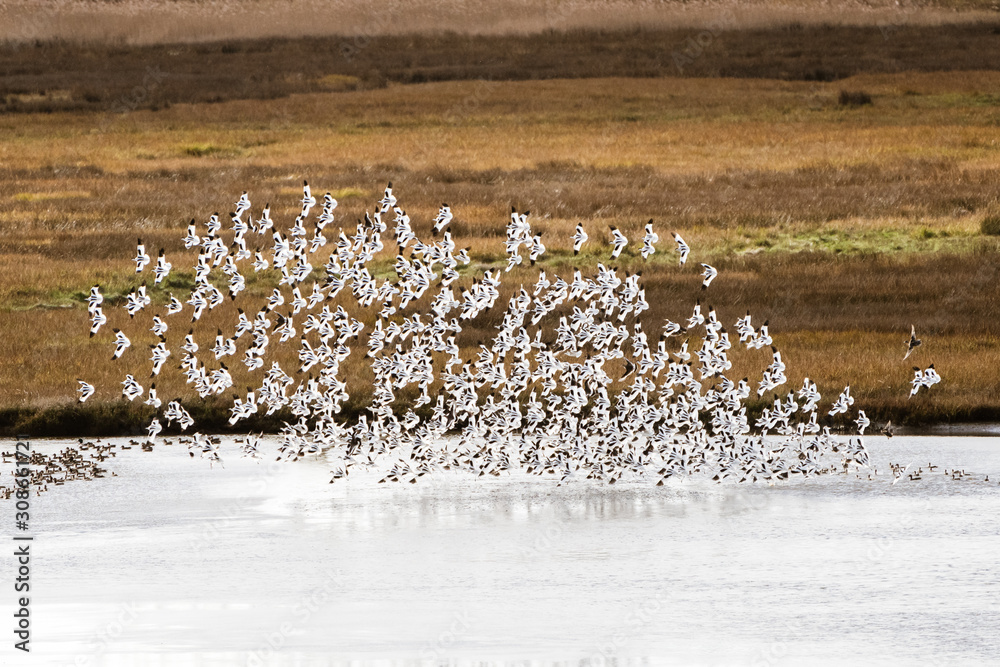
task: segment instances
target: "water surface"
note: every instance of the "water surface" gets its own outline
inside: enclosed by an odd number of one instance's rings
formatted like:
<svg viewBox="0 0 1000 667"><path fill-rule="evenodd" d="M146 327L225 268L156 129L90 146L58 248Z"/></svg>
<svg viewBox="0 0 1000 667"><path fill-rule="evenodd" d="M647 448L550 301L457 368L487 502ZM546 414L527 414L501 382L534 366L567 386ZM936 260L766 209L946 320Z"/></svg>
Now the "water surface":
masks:
<svg viewBox="0 0 1000 667"><path fill-rule="evenodd" d="M869 438L867 443L880 474L874 481L844 475L796 481L775 487L719 485L695 478L657 488L646 482L602 485L515 476L477 480L458 473L424 478L416 485L390 486L362 476L331 484L325 460L287 464L239 459L231 445L223 468L190 456L182 445L124 452L105 463L118 476L56 487L33 499L32 664L119 665L503 664L734 665L1000 665L1000 440L992 437L932 437ZM966 470L962 482L939 473L893 484L888 461ZM28 664L7 643L0 656L4 664ZM68 441L35 441L40 451L56 451ZM1 601L9 615L15 596L10 591ZM13 572L13 559L5 554L2 571Z"/></svg>

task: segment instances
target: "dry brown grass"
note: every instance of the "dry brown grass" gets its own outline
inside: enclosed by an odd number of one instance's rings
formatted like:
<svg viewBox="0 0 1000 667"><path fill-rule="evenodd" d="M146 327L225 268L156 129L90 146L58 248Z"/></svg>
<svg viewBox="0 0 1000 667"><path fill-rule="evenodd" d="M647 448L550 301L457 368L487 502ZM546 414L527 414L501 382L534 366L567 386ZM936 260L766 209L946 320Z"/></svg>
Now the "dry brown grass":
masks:
<svg viewBox="0 0 1000 667"><path fill-rule="evenodd" d="M150 216L181 222L225 204L249 182L257 199L272 199L306 175L334 187L373 192L382 180L406 182L407 200L428 208L448 194L484 214L511 201L560 217L632 216L651 211L695 224L740 213L749 226L764 226L783 217L815 221L848 217L956 217L996 201L995 154L1000 144L995 108L981 91L1000 85L997 73L859 76L851 81L875 94L875 106L852 110L838 108L835 84L731 80L600 80L499 83L439 83L360 92L303 95L286 100L178 106L166 111L114 115L68 114L7 117L10 138L0 146L5 171L0 193L0 221L46 229L134 226ZM90 196L26 200L24 196L83 191ZM219 151L191 154L191 146L215 146Z"/></svg>
<svg viewBox="0 0 1000 667"><path fill-rule="evenodd" d="M73 401L75 376L91 379L105 389L96 399L110 400L124 373L148 368L141 336L120 365L108 365L110 328L89 340L82 298L95 281L110 295L126 293L137 282L127 264L139 234L150 248L166 247L179 280L185 262L179 239L188 220L226 211L246 188L256 208L270 200L276 221L287 226L294 214L302 177L339 197L338 223L350 227L374 202L388 179L422 235L442 200L454 207L456 242L471 247L477 270L501 265L500 236L511 205L531 210L533 227L545 231L548 270L569 277L573 268L607 260L606 227L615 223L633 239L651 216L665 241L647 264L629 248L617 266L642 273L654 311L643 322L654 332L663 317L685 318L699 292L696 268L676 269L668 231L680 230L695 250L692 262L710 260L722 271L706 297L729 324L750 307L758 324L767 318L789 366L791 383L808 374L829 394L850 381L861 407L895 418L965 419L1000 413L997 367L1000 308L1000 256L996 237L980 234L980 221L995 209L1000 192L996 157L1000 136L994 97L1000 78L994 72L869 74L836 83L734 80L640 79L503 82L449 82L305 95L279 100L190 105L119 115L73 113L12 115L0 119L6 133L0 151L0 323L0 406L39 408ZM906 400L910 364L900 362L911 322L925 338L918 362L935 362L945 379L930 397ZM846 86L872 94L873 106L840 109L836 94ZM593 242L576 260L568 250L572 228L582 220ZM487 319L471 325L461 341L467 357L490 330ZM205 344L231 315L229 304L204 318ZM164 377L161 396L181 395L184 387ZM739 372L758 373L761 360L749 353ZM351 375L364 379L362 360L352 360ZM394 251L389 249L377 262L385 271ZM263 279L250 288L261 295L270 285ZM185 324L171 323L173 334L187 332Z"/></svg>
<svg viewBox="0 0 1000 667"><path fill-rule="evenodd" d="M917 5L886 0L834 0L821 5L804 0L761 3L750 0L719 0L712 2L686 2L646 3L629 0L495 0L477 3L444 3L434 0L370 4L353 0L322 2L315 0L273 0L205 2L198 0L127 0L123 2L94 2L9 0L0 7L0 39L22 41L57 39L134 45L284 37L347 35L363 46L373 37L411 33L452 33L479 35L516 34L587 29L615 30L645 28L694 30L717 25L754 29L787 25L880 26L889 31L912 25L943 25L995 16L996 5L990 0L938 0Z"/></svg>
<svg viewBox="0 0 1000 667"><path fill-rule="evenodd" d="M209 43L156 45L132 49L104 42L46 41L30 44L0 44L0 112L48 112L82 110L120 113L142 109L158 110L181 103L215 103L237 99L268 100L296 94L383 88L388 85L444 81L497 81L602 78L724 77L829 82L863 74L913 72L1000 70L1000 54L994 46L1000 23L999 14L989 21L970 21L940 26L911 21L887 26L803 25L749 28L735 21L710 28L657 28L655 22L635 30L569 30L521 35L417 34L385 36L247 40L239 39ZM225 153L234 147L194 144L187 150ZM461 115L471 103L467 100L451 112ZM619 116L626 119L636 114L624 107ZM484 82L479 91L486 96L490 85Z"/></svg>
<svg viewBox="0 0 1000 667"><path fill-rule="evenodd" d="M960 301L912 292L930 287L935 277L962 264L959 257L943 268L930 262L912 262L872 271L862 260L828 262L794 258L811 268L801 272L780 262L725 270L706 294L699 291L695 274L662 265L643 273L653 312L643 318L644 329L654 338L665 316L677 321L688 316L695 297L715 306L720 318L730 324L749 307L758 324L769 317L774 340L789 368L787 389L797 389L805 375L817 381L823 394L833 396L849 383L858 402L873 418L901 422L995 418L1000 391L1000 376L988 371L1000 364L1000 340L993 325L1000 311L995 295ZM82 308L17 310L0 314L6 336L0 374L13 380L0 388L0 407L56 408L74 404L75 377L83 377L100 388L87 409L123 404L119 381L130 372L146 387L155 381L161 398L184 397L190 409L209 410L227 407L217 399L197 399L172 367L155 379L149 378L148 346L156 341L148 331L152 314L163 310L155 305L131 321L120 307L106 306L110 323L97 337L88 338L86 315ZM341 369L353 398L347 411L365 405L371 374L363 357L363 342L351 343L356 350ZM230 334L236 306L227 302L195 324L202 359L217 367L208 351L217 327ZM467 324L459 340L464 359L473 360L480 343L491 341L500 312L493 312ZM934 363L946 381L930 392L909 400L910 365ZM771 359L769 351L742 351L737 344L731 376L756 378ZM295 341L283 345L274 340L265 358L268 367L273 360L292 372L297 366ZM236 383L225 399L260 380L244 371L237 358L225 358ZM114 325L130 333L133 345L118 362L110 362ZM823 275L804 290L773 290L758 283L779 281L789 275L808 282L813 272ZM902 362L909 322L918 322L925 342L908 362ZM505 303L522 280L533 280L532 272L520 269L507 277L499 303ZM169 318L168 340L178 341L191 325L184 316ZM361 311L347 299L342 301L350 313L372 326L374 313ZM239 305L251 313L264 302L261 297L241 298ZM927 277L913 286L908 282L918 270ZM995 285L999 266L994 253L991 279ZM426 307L426 299L410 308L415 313ZM144 409L136 402L129 409L142 415ZM551 344L551 330L544 337Z"/></svg>

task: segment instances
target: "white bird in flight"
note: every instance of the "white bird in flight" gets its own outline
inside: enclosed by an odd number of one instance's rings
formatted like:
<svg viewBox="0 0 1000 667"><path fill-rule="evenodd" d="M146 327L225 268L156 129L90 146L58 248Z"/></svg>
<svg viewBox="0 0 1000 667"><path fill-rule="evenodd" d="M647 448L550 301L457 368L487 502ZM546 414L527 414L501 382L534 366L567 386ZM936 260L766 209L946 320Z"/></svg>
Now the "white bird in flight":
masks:
<svg viewBox="0 0 1000 667"><path fill-rule="evenodd" d="M718 275L718 270L706 263L702 263L703 270L702 274L704 278L701 288L705 290L716 276Z"/></svg>
<svg viewBox="0 0 1000 667"><path fill-rule="evenodd" d="M78 379L79 386L78 391L80 395L78 401L81 403L85 402L88 398L94 394L95 390L94 386L82 380Z"/></svg>
<svg viewBox="0 0 1000 667"><path fill-rule="evenodd" d="M96 307L91 313L91 322L90 337L93 337L103 325L107 323L107 318L100 307Z"/></svg>
<svg viewBox="0 0 1000 667"><path fill-rule="evenodd" d="M628 242L627 238L614 226L610 226L613 237L613 248L611 256L612 260L618 258L623 249L627 246Z"/></svg>
<svg viewBox="0 0 1000 667"><path fill-rule="evenodd" d="M659 237L653 230L652 224L653 222L651 218L645 226L645 234L643 238L643 246L641 253L643 260L645 260L655 252L655 244L659 241Z"/></svg>
<svg viewBox="0 0 1000 667"><path fill-rule="evenodd" d="M679 260L681 267L685 264L690 251L689 247L681 237L676 233L672 233L673 236L677 245L677 249L680 258Z"/></svg>
<svg viewBox="0 0 1000 667"><path fill-rule="evenodd" d="M432 235L436 236L439 233L451 222L453 215L450 208L447 203L443 203L436 217L435 217L432 229Z"/></svg>
<svg viewBox="0 0 1000 667"><path fill-rule="evenodd" d="M103 295L100 292L99 285L95 284L91 289L90 295L87 297L88 309L90 311L96 310L104 301Z"/></svg>
<svg viewBox="0 0 1000 667"><path fill-rule="evenodd" d="M150 256L146 253L144 245L140 237L137 244L137 253L134 259L136 266L135 273L140 273L151 261Z"/></svg>
<svg viewBox="0 0 1000 667"><path fill-rule="evenodd" d="M302 217L306 217L311 208L316 205L316 199L312 196L310 187L307 181L303 181L303 197L301 201L302 207Z"/></svg>
<svg viewBox="0 0 1000 667"><path fill-rule="evenodd" d="M578 255L583 245L589 238L584 229L582 224L578 223L574 234L571 239L574 241L573 251L574 249L574 255Z"/></svg>
<svg viewBox="0 0 1000 667"><path fill-rule="evenodd" d="M123 332L116 328L113 330L116 335L116 348L112 358L113 360L118 359L131 344L130 340L126 336Z"/></svg>
<svg viewBox="0 0 1000 667"><path fill-rule="evenodd" d="M161 248L159 252L156 264L154 268L154 278L155 276L154 284L159 284L169 273L172 267L171 263L167 262L164 256L164 249Z"/></svg>
<svg viewBox="0 0 1000 667"><path fill-rule="evenodd" d="M867 417L864 410L859 410L858 415L856 423L858 427L859 434L863 435L866 428L870 425L870 421Z"/></svg>

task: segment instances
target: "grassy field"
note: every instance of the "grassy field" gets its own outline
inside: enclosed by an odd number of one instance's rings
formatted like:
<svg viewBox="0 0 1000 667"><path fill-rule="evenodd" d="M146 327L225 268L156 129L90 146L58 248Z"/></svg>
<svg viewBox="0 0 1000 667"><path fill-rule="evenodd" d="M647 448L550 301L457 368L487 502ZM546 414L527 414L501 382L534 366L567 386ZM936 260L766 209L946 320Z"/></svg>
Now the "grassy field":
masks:
<svg viewBox="0 0 1000 667"><path fill-rule="evenodd" d="M877 26L891 32L906 26L944 26L997 17L996 0L825 0L663 0L482 0L478 2L427 0L392 1L375 4L354 0L126 0L81 2L69 0L7 0L0 5L0 41L30 42L56 39L121 46L192 43L229 40L243 42L275 37L290 38L340 36L347 48L365 48L371 40L385 36L396 39L414 34L493 35L535 35L542 32L649 30L700 30L708 26L724 25L742 29L765 29L777 26Z"/></svg>
<svg viewBox="0 0 1000 667"><path fill-rule="evenodd" d="M0 433L128 430L145 416L113 395L123 374L146 364L140 352L110 367L110 328L88 339L84 296L96 281L112 300L138 283L128 263L140 235L149 248L164 247L176 268L172 286L152 293L158 303L189 286L192 257L179 241L189 220L228 210L246 189L257 208L269 200L275 220L287 227L294 217L303 179L339 198L338 223L349 227L375 204L388 180L422 236L442 200L453 206L456 243L472 248L473 271L504 266L502 235L511 205L532 211L532 226L546 232L546 269L567 277L574 266L592 267L610 255L608 225L615 224L634 240L650 217L664 240L678 230L693 247L692 263L708 260L721 270L707 297L730 325L749 308L758 324L768 318L795 387L808 375L829 395L849 383L860 407L879 420L918 421L1000 419L1000 237L987 232L1000 204L1000 71L889 71L877 70L829 81L672 76L605 78L584 73L542 80L478 80L476 72L442 81L383 80L370 90L330 78L327 92L305 86L281 98L200 101L207 87L192 85L187 103L182 94L115 113L105 102L70 110L0 114L0 379ZM642 274L653 310L642 319L652 332L664 318L685 319L699 294L697 268L680 269L666 239L647 264L630 247L616 265ZM912 362L935 365L945 380L930 395L907 399L912 364L902 359L911 323L924 340ZM76 376L109 389L91 399L85 412L73 407ZM459 342L469 356L492 324L487 318L467 330ZM572 257L570 236L577 221L585 225L592 242L580 257ZM743 353L734 372L759 374L767 354ZM249 291L261 300L275 281L250 280ZM841 92L863 92L869 104L841 103ZM205 332L229 317L228 311L206 315ZM183 386L163 382L161 396L187 395ZM216 426L213 404L190 403ZM394 247L377 259L388 273Z"/></svg>
<svg viewBox="0 0 1000 667"><path fill-rule="evenodd" d="M620 31L566 30L514 35L427 34L350 36L334 35L305 38L231 39L222 42L154 44L127 48L108 42L42 41L35 43L0 43L0 111L29 113L39 111L109 111L158 110L179 102L196 103L248 99L269 100L294 94L376 89L391 85L448 81L504 81L613 77L644 78L691 78L722 77L827 82L864 74L897 74L901 72L1000 71L1000 12L974 22L926 24L918 14L904 13L893 19L856 26L814 22L746 29L734 15L719 13L691 26Z"/></svg>

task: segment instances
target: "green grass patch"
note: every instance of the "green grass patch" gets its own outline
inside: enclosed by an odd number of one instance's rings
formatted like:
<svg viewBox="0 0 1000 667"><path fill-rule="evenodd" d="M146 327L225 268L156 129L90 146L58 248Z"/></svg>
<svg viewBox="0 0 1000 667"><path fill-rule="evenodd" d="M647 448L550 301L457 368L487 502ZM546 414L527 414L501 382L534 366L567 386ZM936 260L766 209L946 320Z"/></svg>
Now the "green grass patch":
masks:
<svg viewBox="0 0 1000 667"><path fill-rule="evenodd" d="M210 143L198 143L181 146L181 150L183 154L193 157L228 156L235 156L243 152L239 149L231 147L226 147Z"/></svg>

